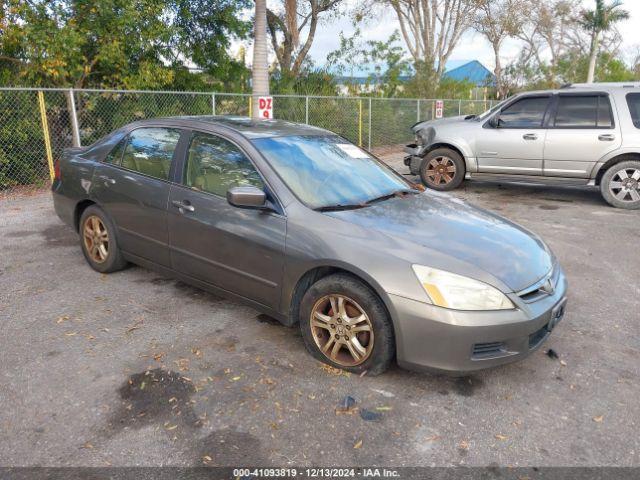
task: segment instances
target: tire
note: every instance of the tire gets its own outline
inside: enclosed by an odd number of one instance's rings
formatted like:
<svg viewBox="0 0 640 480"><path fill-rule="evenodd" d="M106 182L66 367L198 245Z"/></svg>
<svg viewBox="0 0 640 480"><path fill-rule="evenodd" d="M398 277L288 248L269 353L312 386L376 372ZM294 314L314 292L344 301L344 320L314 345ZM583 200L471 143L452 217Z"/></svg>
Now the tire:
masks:
<svg viewBox="0 0 640 480"><path fill-rule="evenodd" d="M617 163L610 167L604 174L601 180L600 185L601 193L604 199L611 205L618 208L627 209L640 209L640 161L636 160L630 160Z"/></svg>
<svg viewBox="0 0 640 480"><path fill-rule="evenodd" d="M334 274L319 280L311 286L303 296L300 307L300 327L306 347L315 358L334 367L356 373L367 371L371 375L378 375L387 370L395 355L394 331L386 308L377 294L359 280L347 274ZM314 315L315 322L312 327L312 315L315 311L329 321L321 321ZM334 305L339 312L341 307L346 316L334 315ZM328 346L326 354L321 350L321 346ZM347 318L351 319L355 323L348 323ZM351 333L351 329L360 331ZM325 325L318 328L318 324ZM363 354L361 348L367 352ZM360 318L359 322L354 320Z"/></svg>
<svg viewBox="0 0 640 480"><path fill-rule="evenodd" d="M449 191L458 187L463 181L466 169L464 159L455 151L448 148L438 148L428 153L421 162L419 172L422 183L429 188L440 191Z"/></svg>
<svg viewBox="0 0 640 480"><path fill-rule="evenodd" d="M127 264L122 255L117 242L115 226L108 216L103 210L96 206L92 205L85 209L81 216L79 224L79 234L81 246L85 258L91 267L95 270L102 273L110 273L123 269Z"/></svg>

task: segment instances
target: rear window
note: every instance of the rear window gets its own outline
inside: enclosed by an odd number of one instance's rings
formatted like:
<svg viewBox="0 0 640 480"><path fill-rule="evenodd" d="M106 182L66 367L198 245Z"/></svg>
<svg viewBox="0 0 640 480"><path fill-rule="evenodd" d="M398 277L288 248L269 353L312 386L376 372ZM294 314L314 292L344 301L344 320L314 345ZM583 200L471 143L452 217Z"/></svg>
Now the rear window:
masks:
<svg viewBox="0 0 640 480"><path fill-rule="evenodd" d="M635 127L640 129L640 93L630 93L626 95L626 99L629 109L633 123Z"/></svg>
<svg viewBox="0 0 640 480"><path fill-rule="evenodd" d="M554 124L555 128L612 128L612 118L610 104L608 98L602 95L563 95L558 98L558 104Z"/></svg>

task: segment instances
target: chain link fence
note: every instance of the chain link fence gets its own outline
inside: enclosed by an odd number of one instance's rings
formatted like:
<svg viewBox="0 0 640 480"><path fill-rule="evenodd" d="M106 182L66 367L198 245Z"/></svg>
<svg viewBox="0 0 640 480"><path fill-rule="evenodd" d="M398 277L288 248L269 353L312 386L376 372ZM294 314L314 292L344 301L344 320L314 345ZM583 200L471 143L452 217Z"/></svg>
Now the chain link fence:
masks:
<svg viewBox="0 0 640 480"><path fill-rule="evenodd" d="M251 115L251 94L187 92L0 88L0 194L43 187L50 182L54 163L66 147L90 144L112 131L135 120L155 117L181 115ZM397 99L358 97L334 97L273 95L274 118L317 126L337 133L354 143L379 155L401 151L402 146L412 140L411 125L418 121L434 118L436 101L425 99ZM494 101L458 100L444 100L444 116L476 114L491 108Z"/></svg>

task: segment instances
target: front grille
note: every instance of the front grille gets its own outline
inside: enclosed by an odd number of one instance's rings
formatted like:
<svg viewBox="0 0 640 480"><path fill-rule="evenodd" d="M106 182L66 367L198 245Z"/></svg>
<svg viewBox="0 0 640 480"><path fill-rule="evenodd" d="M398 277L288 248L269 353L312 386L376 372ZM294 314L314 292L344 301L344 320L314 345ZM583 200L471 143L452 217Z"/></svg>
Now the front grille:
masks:
<svg viewBox="0 0 640 480"><path fill-rule="evenodd" d="M554 267L550 273L543 279L530 287L518 292L517 295L526 303L532 303L554 294L555 290L558 286L560 270Z"/></svg>
<svg viewBox="0 0 640 480"><path fill-rule="evenodd" d="M535 332L529 335L529 349L537 347L546 337L549 332L546 324L541 328Z"/></svg>
<svg viewBox="0 0 640 480"><path fill-rule="evenodd" d="M502 342L490 342L486 343L480 343L474 344L472 354L472 358L475 359L489 358L492 357L499 356L506 352L505 344Z"/></svg>

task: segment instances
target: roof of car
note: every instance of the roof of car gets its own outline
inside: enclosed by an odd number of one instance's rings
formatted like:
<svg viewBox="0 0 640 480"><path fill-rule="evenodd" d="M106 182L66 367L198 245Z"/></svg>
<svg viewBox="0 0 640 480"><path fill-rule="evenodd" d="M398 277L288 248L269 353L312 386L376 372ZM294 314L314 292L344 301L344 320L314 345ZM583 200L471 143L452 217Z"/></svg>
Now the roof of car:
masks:
<svg viewBox="0 0 640 480"><path fill-rule="evenodd" d="M609 92L617 90L634 91L640 91L640 83L631 81L631 82L592 83L592 84L581 83L567 84L559 88L555 89L528 91L520 92L520 95L525 95L568 93L595 92Z"/></svg>
<svg viewBox="0 0 640 480"><path fill-rule="evenodd" d="M239 116L223 116L203 115L201 116L179 116L156 119L143 120L139 123L146 123L156 121L168 121L186 127L202 124L217 125L233 130L250 139L282 136L305 135L324 135L333 133L326 130L308 125L291 122L283 120L252 120L251 118Z"/></svg>

